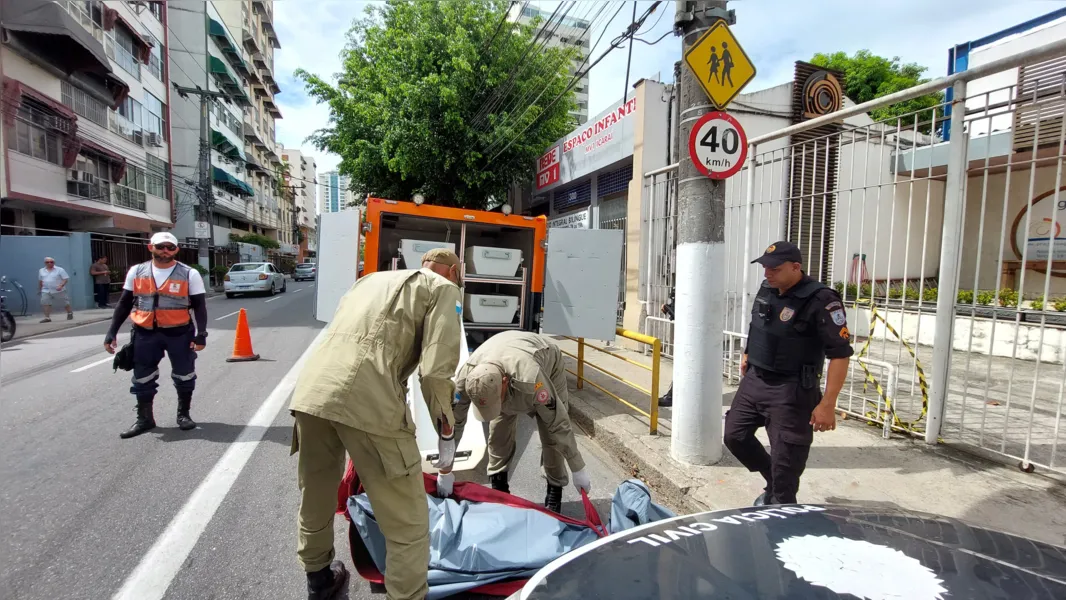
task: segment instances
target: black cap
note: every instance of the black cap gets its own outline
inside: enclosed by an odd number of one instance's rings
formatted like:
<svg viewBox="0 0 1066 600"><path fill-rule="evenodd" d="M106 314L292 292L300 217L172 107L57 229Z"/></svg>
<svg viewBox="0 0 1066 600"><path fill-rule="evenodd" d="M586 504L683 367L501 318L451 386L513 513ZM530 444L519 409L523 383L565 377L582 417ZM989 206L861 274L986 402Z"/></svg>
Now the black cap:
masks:
<svg viewBox="0 0 1066 600"><path fill-rule="evenodd" d="M790 242L786 241L779 241L767 247L763 255L752 261L752 264L759 263L766 267L773 268L777 267L787 262L791 262L802 263L802 256L799 248Z"/></svg>

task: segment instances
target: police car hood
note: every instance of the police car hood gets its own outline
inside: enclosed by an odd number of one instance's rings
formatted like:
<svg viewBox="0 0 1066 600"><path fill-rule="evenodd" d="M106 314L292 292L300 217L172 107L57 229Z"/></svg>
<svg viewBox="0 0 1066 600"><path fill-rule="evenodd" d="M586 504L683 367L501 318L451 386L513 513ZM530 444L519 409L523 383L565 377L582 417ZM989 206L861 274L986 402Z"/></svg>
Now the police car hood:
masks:
<svg viewBox="0 0 1066 600"><path fill-rule="evenodd" d="M810 505L788 505L708 512L659 521L605 538L560 557L536 574L514 598L529 600L593 598L630 599L792 599L861 598L873 600L1028 599L1066 599L1066 549L928 514L889 509Z"/></svg>

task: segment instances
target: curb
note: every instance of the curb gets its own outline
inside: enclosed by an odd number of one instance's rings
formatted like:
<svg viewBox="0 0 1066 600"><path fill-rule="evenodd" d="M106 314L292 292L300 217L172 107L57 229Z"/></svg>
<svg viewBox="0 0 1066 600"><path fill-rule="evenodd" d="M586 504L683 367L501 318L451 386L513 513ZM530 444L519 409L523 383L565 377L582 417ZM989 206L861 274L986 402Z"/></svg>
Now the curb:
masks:
<svg viewBox="0 0 1066 600"><path fill-rule="evenodd" d="M571 385L569 413L572 421L614 458L633 476L645 482L656 494L656 501L679 509L683 515L711 510L711 506L697 500L689 494L691 481L669 457L669 439L661 435L649 435L646 429L642 435L627 431L621 420L628 420L634 424L640 423L629 416L604 417L582 397L586 394L595 393L585 390L575 390ZM664 453L653 446L662 446L666 449Z"/></svg>

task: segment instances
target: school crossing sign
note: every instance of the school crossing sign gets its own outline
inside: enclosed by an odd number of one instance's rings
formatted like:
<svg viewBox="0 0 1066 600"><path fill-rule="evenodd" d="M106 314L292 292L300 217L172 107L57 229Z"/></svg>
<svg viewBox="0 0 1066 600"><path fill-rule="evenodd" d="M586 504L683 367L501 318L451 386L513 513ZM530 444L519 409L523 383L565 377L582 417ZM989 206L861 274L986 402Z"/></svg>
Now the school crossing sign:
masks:
<svg viewBox="0 0 1066 600"><path fill-rule="evenodd" d="M747 140L745 132L738 121L729 114L715 111L705 114L696 122L690 131L689 138L690 157L699 173L712 179L725 179L734 175L742 169L747 155Z"/></svg>
<svg viewBox="0 0 1066 600"><path fill-rule="evenodd" d="M756 69L724 21L720 20L713 25L685 52L684 59L711 101L719 110L723 110L756 75Z"/></svg>

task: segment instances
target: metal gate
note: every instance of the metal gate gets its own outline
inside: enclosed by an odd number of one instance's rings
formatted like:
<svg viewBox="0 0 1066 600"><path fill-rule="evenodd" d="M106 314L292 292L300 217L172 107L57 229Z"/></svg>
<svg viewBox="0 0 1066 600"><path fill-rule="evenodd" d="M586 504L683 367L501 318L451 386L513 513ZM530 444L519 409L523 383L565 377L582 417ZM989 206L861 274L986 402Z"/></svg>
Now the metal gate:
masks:
<svg viewBox="0 0 1066 600"><path fill-rule="evenodd" d="M662 305L669 303L675 283L676 260L677 178L676 168L669 168L660 173L650 174L644 179L644 199L643 221L645 252L642 262L639 297L646 307L643 333L662 339L662 355L673 357L673 320L662 312Z"/></svg>

